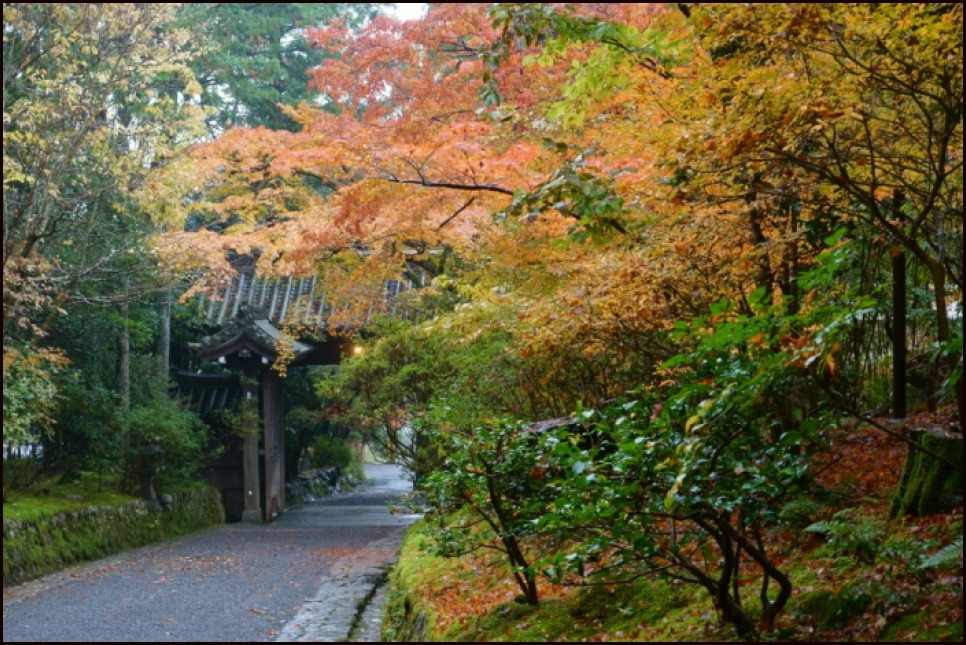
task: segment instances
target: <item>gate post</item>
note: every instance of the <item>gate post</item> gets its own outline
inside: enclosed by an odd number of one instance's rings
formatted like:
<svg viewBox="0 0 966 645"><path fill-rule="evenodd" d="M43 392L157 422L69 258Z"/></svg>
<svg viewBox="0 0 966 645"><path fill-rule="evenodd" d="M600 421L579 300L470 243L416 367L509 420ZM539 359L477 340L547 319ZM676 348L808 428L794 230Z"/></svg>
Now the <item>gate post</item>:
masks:
<svg viewBox="0 0 966 645"><path fill-rule="evenodd" d="M262 516L260 505L259 457L259 438L258 415L244 415L245 423L243 442L243 468L244 508L241 521L252 523L262 523ZM251 405L253 399L257 410L257 384L245 383L243 389L245 400L242 405Z"/></svg>

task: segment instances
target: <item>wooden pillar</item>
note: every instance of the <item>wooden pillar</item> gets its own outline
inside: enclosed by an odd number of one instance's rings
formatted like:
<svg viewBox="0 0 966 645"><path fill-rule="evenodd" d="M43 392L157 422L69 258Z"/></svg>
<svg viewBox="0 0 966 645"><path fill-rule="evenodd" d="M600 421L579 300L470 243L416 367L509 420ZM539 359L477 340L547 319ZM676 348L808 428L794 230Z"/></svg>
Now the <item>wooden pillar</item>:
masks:
<svg viewBox="0 0 966 645"><path fill-rule="evenodd" d="M257 412L258 406L257 385L246 382L243 388L246 426L244 430L243 445L243 470L244 502L242 521L254 523L262 523L262 514L260 506L259 457L259 433ZM255 414L248 413L252 409L256 410Z"/></svg>
<svg viewBox="0 0 966 645"><path fill-rule="evenodd" d="M265 520L269 522L284 510L284 432L282 379L274 370L268 369L263 376L263 405L265 476Z"/></svg>

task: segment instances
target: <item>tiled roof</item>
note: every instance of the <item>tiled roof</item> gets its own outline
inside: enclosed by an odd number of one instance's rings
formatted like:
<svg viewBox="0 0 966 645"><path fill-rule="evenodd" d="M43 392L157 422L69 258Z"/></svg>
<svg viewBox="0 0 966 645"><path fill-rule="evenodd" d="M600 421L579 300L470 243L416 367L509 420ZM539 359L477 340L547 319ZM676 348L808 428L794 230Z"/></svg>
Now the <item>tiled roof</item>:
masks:
<svg viewBox="0 0 966 645"><path fill-rule="evenodd" d="M181 402L184 408L203 415L226 410L230 411L235 409L241 397L241 387L238 375L227 375L197 374L182 370L175 373L175 386L171 392L172 398Z"/></svg>
<svg viewBox="0 0 966 645"><path fill-rule="evenodd" d="M215 325L225 325L238 316L243 304L253 310L260 309L274 326L291 325L301 325L326 329L332 313L348 305L334 300L318 278L276 277L262 277L243 273L229 281L217 297L200 296L199 306L209 323ZM365 323L374 312L381 310L397 313L399 294L422 286L409 280L386 280L381 300L372 303L366 315Z"/></svg>

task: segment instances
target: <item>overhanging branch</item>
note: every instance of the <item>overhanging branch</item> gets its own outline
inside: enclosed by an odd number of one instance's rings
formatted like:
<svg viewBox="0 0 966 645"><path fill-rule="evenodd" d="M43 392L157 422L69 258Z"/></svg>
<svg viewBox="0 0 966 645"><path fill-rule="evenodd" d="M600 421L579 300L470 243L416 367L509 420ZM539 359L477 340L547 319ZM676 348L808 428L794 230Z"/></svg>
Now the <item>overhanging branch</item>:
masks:
<svg viewBox="0 0 966 645"><path fill-rule="evenodd" d="M431 188L441 188L453 190L494 192L510 196L514 196L514 191L502 187L489 184L463 184L447 182L437 182L425 179L409 180L394 178L383 179L392 183L415 185Z"/></svg>

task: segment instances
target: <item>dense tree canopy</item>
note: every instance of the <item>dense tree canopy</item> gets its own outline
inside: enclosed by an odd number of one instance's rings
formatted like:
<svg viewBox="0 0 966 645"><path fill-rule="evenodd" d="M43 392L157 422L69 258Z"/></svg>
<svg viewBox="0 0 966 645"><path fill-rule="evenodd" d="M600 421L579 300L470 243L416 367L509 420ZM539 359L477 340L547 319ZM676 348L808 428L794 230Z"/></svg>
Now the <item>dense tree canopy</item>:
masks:
<svg viewBox="0 0 966 645"><path fill-rule="evenodd" d="M129 301L133 293L143 293L158 285L144 238L154 230L151 215L137 208L136 194L154 168L161 167L202 132L202 112L190 99L200 89L187 65L194 53L189 32L167 28L175 10L170 5L58 4L13 3L4 5L4 216L3 257L4 293L4 435L23 439L56 403L50 377L62 359L58 341L44 340L66 312L76 331L96 308ZM26 391L17 389L23 382L32 383Z"/></svg>
<svg viewBox="0 0 966 645"><path fill-rule="evenodd" d="M302 102L314 103L319 96L308 86L309 72L323 60L325 52L308 44L304 36L305 29L319 26L337 17L356 27L372 18L382 3L183 3L178 12L178 24L194 33L206 49L190 66L204 89L203 102L217 109L209 117L209 124L218 131L235 126L263 126L273 129L289 130L297 125L279 109L279 104L292 105Z"/></svg>
<svg viewBox="0 0 966 645"><path fill-rule="evenodd" d="M8 325L25 323L25 304L44 293L34 285L47 280L66 293L75 295L78 282L102 279L118 270L114 263L136 248L139 215L129 205L151 167L161 165L174 154L176 148L198 134L200 112L188 98L199 89L186 65L192 54L187 31L160 31L174 11L166 6L33 4L5 4L4 13L4 336L14 332ZM116 232L113 244L106 240Z"/></svg>

